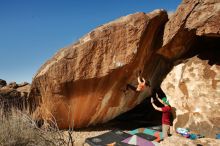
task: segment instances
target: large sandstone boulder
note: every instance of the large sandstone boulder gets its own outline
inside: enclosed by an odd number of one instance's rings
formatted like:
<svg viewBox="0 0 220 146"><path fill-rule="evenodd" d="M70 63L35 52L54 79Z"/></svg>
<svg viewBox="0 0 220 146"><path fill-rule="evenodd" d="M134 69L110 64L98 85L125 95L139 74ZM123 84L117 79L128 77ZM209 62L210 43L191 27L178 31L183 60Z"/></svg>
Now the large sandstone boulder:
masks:
<svg viewBox="0 0 220 146"><path fill-rule="evenodd" d="M215 137L215 134L219 132L220 128L220 76L219 77L220 71L220 65L209 65L207 60L203 60L197 57L193 57L186 62L178 65L174 67L172 71L168 74L165 80L163 81L162 86L168 97L172 106L172 107L176 109L176 118L174 121L174 128L181 127L189 128L193 131L211 137Z"/></svg>
<svg viewBox="0 0 220 146"><path fill-rule="evenodd" d="M202 41L206 39L206 38L210 38L215 39L215 37L219 38L220 34L220 0L184 0L183 1L174 14L168 22L165 27L163 41L163 48L158 52L162 55L170 59L174 60L178 59L187 53L192 52L193 49L192 46L195 46L195 43L200 40Z"/></svg>
<svg viewBox="0 0 220 146"><path fill-rule="evenodd" d="M148 14L142 13L138 13L122 17L114 21L101 26L95 29L83 37L76 43L66 48L61 49L59 52L42 66L34 78L32 84L30 96L30 100L37 105L34 115L36 119L42 119L49 121L55 118L57 123L60 128L67 128L72 125L77 128L105 122L131 109L141 102L146 97L152 93L150 87L144 92L140 94L130 90L125 90L127 83L135 85L138 71L143 71L143 76L151 81L153 72L149 69L153 69L154 65L147 66L150 61L151 62L156 50L161 47L161 35L164 25L167 20L167 13L161 9ZM147 73L147 67L149 72Z"/></svg>
<svg viewBox="0 0 220 146"><path fill-rule="evenodd" d="M181 127L187 127L196 132L210 137L214 137L216 133L220 131L220 112L219 108L220 104L220 57L220 8L220 1L211 0L192 0L194 1L184 0L165 27L163 47L158 52L165 57L170 59L176 65L163 82L162 87L164 91L168 96L173 107L176 111L176 118L174 122L174 128Z"/></svg>
<svg viewBox="0 0 220 146"><path fill-rule="evenodd" d="M30 96L30 100L33 104L34 115L36 119L43 119L47 121L55 119L60 128L65 128L72 126L77 128L105 122L131 109L141 102L143 99L152 94L152 90L157 89L165 77L174 65L182 65L181 69L175 70L176 66L172 72L167 77L163 83L162 87L167 95L169 95L172 106L176 108L177 114L176 122L175 126L185 127L186 126L198 132L211 136L216 132L219 124L218 109L212 117L204 109L214 104L219 105L218 101L219 94L218 77L220 60L218 56L220 56L219 50L220 42L219 20L220 10L219 1L213 0L184 0L177 10L171 17L164 29L164 24L167 20L167 14L163 11L158 10L149 14L139 13L133 14L101 26L86 35L76 43L66 48L61 49L57 54L43 65L36 75L32 83ZM151 82L151 87L140 94L129 90L124 90L128 83L135 85L137 74L141 69L142 75ZM182 83L184 73L188 76L187 79L188 84ZM189 73L191 69L185 70L188 66L194 69L193 73ZM197 90L201 88L206 89L207 93ZM211 77L201 75L206 74L211 72ZM212 130L209 132L204 132L207 127ZM187 62L181 63L188 58L192 58ZM209 101L205 107L203 101ZM179 74L178 79L172 74ZM204 70L197 70L198 66ZM199 75L197 79L193 74ZM209 108L209 112L215 111ZM194 90L190 90L192 85ZM199 104L197 109L197 100Z"/></svg>

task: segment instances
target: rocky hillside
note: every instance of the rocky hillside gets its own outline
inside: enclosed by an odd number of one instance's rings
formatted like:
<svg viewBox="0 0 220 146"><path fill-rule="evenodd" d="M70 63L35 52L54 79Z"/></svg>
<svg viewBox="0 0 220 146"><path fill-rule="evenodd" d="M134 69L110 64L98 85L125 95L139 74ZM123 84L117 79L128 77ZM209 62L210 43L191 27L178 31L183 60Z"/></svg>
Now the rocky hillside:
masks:
<svg viewBox="0 0 220 146"><path fill-rule="evenodd" d="M6 114L11 111L12 107L13 108L21 110L29 108L28 107L28 96L30 89L31 85L29 83L25 82L24 82L20 84L15 83L17 82L12 82L8 84L7 83L5 80L0 79L0 110L4 110L2 111L0 111L4 114Z"/></svg>
<svg viewBox="0 0 220 146"><path fill-rule="evenodd" d="M60 128L67 128L72 125L77 128L106 122L123 113L133 108L159 88L161 84L164 91L169 97L171 105L176 111L175 127L187 127L211 137L220 129L219 117L220 79L219 75L220 69L220 7L220 2L212 0L184 0L173 16L168 20L167 13L163 10L156 10L148 14L142 13L137 13L122 17L112 22L103 25L95 29L83 37L77 42L70 46L59 51L40 68L33 80L30 95L31 102L37 103L33 109L35 119L43 119L49 121L55 117ZM143 77L149 80L152 85L143 92L135 92L126 88L127 84L137 85L137 74L141 71ZM211 129L205 133L205 129Z"/></svg>

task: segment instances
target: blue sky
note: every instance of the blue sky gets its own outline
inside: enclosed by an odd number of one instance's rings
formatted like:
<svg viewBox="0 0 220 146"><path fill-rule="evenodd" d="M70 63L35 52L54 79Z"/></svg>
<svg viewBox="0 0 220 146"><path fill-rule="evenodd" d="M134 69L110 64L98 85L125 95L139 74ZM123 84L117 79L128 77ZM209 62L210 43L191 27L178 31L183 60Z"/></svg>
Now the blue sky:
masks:
<svg viewBox="0 0 220 146"><path fill-rule="evenodd" d="M73 43L78 39L98 26L123 16L137 12L150 12L156 9L160 9L162 8L168 11L175 11L181 0L0 0L0 79L4 79L8 82L15 81L18 83L25 81L30 82L39 68L61 48L69 45Z"/></svg>

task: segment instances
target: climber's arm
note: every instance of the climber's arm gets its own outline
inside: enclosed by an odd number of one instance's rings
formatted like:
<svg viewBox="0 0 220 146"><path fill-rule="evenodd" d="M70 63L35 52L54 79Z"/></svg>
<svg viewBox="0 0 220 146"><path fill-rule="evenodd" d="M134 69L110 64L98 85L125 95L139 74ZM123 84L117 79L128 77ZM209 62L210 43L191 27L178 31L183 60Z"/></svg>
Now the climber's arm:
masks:
<svg viewBox="0 0 220 146"><path fill-rule="evenodd" d="M157 92L156 95L157 100L163 104L163 101L159 98Z"/></svg>
<svg viewBox="0 0 220 146"><path fill-rule="evenodd" d="M142 83L140 79L140 76L138 76L138 82L139 84Z"/></svg>
<svg viewBox="0 0 220 146"><path fill-rule="evenodd" d="M155 110L162 111L162 108L158 107L154 104L154 102L153 98L151 98L151 102L153 107L154 107Z"/></svg>

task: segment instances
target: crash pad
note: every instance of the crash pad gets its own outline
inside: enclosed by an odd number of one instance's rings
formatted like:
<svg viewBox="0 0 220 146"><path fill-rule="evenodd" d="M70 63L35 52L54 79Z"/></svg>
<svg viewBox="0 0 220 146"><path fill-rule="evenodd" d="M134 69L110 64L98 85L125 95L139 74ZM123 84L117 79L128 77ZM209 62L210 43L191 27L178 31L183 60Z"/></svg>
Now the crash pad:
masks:
<svg viewBox="0 0 220 146"><path fill-rule="evenodd" d="M115 146L129 146L128 144L120 142L123 140L127 138L132 136L132 135L127 133L120 130L113 130L111 131L110 131L100 135L94 137L88 138L85 140L86 143L92 146L105 146L107 145L115 142Z"/></svg>
<svg viewBox="0 0 220 146"><path fill-rule="evenodd" d="M129 137L122 141L124 143L130 144L138 146L155 146L152 142L140 137L136 135L132 135L134 136Z"/></svg>
<svg viewBox="0 0 220 146"><path fill-rule="evenodd" d="M128 133L134 135L138 135L146 139L149 139L150 141L154 141L158 142L162 140L163 139L163 135L161 131L162 131L162 130L161 126L153 126L155 127L140 128L129 131Z"/></svg>

